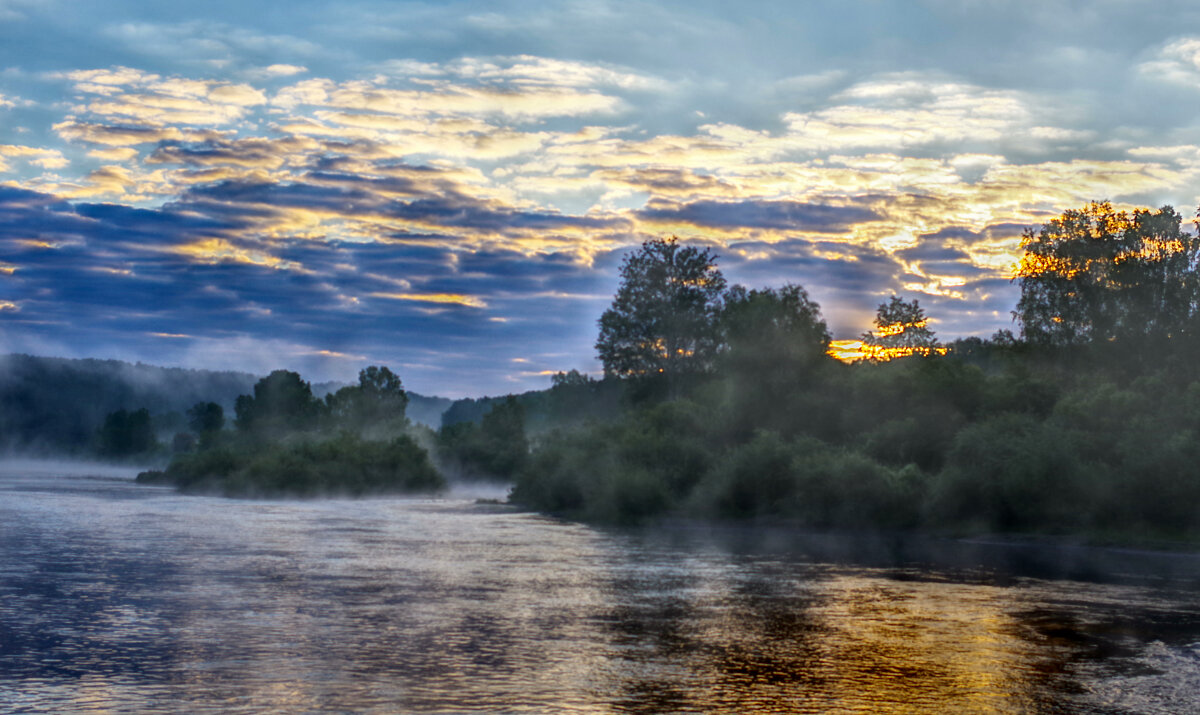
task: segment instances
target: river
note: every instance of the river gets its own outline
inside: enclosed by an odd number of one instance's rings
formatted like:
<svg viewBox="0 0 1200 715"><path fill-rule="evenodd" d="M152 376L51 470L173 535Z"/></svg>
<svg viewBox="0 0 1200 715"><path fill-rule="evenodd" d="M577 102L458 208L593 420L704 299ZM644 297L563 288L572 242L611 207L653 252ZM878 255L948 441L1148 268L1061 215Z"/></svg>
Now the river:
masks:
<svg viewBox="0 0 1200 715"><path fill-rule="evenodd" d="M167 489L134 485L131 471L29 462L0 465L0 711L18 713L580 712L1185 713L1200 710L1200 555L802 533L783 530L715 528L683 525L653 530L598 529L481 502L464 490L440 498L298 501L249 501L178 495Z"/></svg>

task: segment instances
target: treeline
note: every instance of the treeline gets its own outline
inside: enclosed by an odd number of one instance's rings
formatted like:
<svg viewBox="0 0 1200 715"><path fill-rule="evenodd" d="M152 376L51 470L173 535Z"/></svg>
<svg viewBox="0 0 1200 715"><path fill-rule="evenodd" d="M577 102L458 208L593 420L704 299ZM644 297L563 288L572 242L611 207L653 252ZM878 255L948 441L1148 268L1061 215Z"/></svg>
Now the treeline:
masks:
<svg viewBox="0 0 1200 715"><path fill-rule="evenodd" d="M1104 202L1066 213L1023 237L1024 258L1015 277L1022 289L1016 313L1018 331L939 344L919 304L895 296L880 306L873 330L862 336L869 359L847 365L828 356L829 335L819 309L800 286L752 290L726 284L711 252L668 240L650 241L626 258L612 307L601 317L597 348L608 382L622 386L623 406L618 416L538 435L516 475L511 500L534 508L588 520L625 521L680 515L706 518L783 520L813 526L1084 533L1123 539L1194 537L1200 524L1200 366L1200 239L1186 231L1173 208L1120 213Z"/></svg>
<svg viewBox="0 0 1200 715"><path fill-rule="evenodd" d="M596 349L606 371L602 380L573 372L556 374L550 389L516 396L457 401L447 409L436 433L407 419L408 395L388 368L368 368L350 385L318 399L298 374L277 370L234 401L232 421L219 403L199 401L186 411L187 429L175 439L176 456L166 469L140 479L232 495L349 494L437 489L448 476L511 481L511 502L585 520L624 522L669 517L784 521L808 526L1071 533L1122 539L1196 538L1200 515L1200 309L1200 238L1184 230L1175 210L1120 212L1103 202L1066 213L1023 237L1015 332L940 343L918 301L891 295L862 339L867 358L849 365L829 356L830 336L819 307L799 285L752 289L727 285L712 252L670 239L650 241L626 257L614 302L600 319ZM133 443L150 413L124 411L102 429Z"/></svg>
<svg viewBox="0 0 1200 715"><path fill-rule="evenodd" d="M249 391L257 378L247 373L167 368L109 360L52 358L15 354L0 356L0 450L82 455L107 452L103 439L107 416L124 411L111 420L128 422L130 415L146 409L146 414L133 417L135 423L146 419L146 431L138 426L132 432L147 433L156 443L160 435L170 435L183 427L185 409L199 401L213 401L230 408L238 395ZM116 435L118 425L108 424L108 435ZM135 451L141 451L141 442L129 446ZM119 439L106 446L122 446Z"/></svg>
<svg viewBox="0 0 1200 715"><path fill-rule="evenodd" d="M174 446L176 452L165 469L144 472L137 477L143 483L172 485L183 491L213 493L242 497L290 495L301 496L362 495L393 492L436 491L444 486L444 480L431 461L428 450L417 441L422 434L406 417L408 398L400 379L387 368L372 366L360 371L358 384L344 387L319 399L297 373L279 369L254 384L252 393L236 397L232 429L227 429L223 407L214 402L198 402L188 410L190 432L181 433Z"/></svg>
<svg viewBox="0 0 1200 715"><path fill-rule="evenodd" d="M231 414L237 397L251 391L259 376L240 372L169 368L114 360L72 359L13 354L0 356L0 451L7 452L144 460L170 454L176 435L189 432L186 411L197 402L214 402ZM407 416L412 420L435 428L440 425L442 415L454 401L408 392ZM347 385L343 383L325 383L311 387L314 395L320 398Z"/></svg>

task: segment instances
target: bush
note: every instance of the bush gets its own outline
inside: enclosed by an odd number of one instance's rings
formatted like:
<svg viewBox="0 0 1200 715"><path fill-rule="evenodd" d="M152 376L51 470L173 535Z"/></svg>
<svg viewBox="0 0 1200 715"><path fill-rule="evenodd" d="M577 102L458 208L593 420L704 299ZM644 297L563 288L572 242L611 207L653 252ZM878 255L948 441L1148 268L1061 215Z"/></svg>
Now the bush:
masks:
<svg viewBox="0 0 1200 715"><path fill-rule="evenodd" d="M387 442L364 440L350 433L343 433L327 440L274 444L262 449L245 448L239 451L223 448L178 455L163 472L139 474L139 481L151 483L170 483L185 491L214 491L230 496L260 496L293 495L299 496L342 495L358 496L375 493L397 493L438 490L444 487L444 480L433 467L426 451L406 434Z"/></svg>
<svg viewBox="0 0 1200 715"><path fill-rule="evenodd" d="M1089 490L1085 488L1084 475L1093 467L1081 461L1076 434L1058 427L1051 421L1041 422L1028 416L1009 413L994 417L964 429L957 437L947 457L947 466L936 480L931 515L937 521L967 522L994 529L1048 528L1056 530L1079 525L1089 510Z"/></svg>

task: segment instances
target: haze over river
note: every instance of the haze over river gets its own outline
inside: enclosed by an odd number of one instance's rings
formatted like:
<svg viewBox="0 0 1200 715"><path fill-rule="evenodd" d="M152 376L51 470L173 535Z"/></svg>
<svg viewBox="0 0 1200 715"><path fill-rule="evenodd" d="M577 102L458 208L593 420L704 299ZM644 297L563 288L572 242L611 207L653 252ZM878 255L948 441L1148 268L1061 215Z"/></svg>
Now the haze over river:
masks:
<svg viewBox="0 0 1200 715"><path fill-rule="evenodd" d="M1200 712L1200 556L1113 550L803 534L788 531L680 526L649 531L596 529L482 503L465 491L443 498L300 501L245 501L177 495L168 489L133 485L131 471L13 461L0 467L0 712L417 712L1020 712Z"/></svg>

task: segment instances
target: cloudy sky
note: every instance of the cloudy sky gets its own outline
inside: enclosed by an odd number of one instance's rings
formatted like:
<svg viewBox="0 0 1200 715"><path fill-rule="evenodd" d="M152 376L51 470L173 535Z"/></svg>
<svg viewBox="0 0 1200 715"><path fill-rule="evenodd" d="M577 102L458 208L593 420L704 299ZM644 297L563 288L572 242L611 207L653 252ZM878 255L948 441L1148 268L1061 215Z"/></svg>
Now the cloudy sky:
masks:
<svg viewBox="0 0 1200 715"><path fill-rule="evenodd" d="M556 370L595 371L595 322L612 297L622 255L647 238L671 235L715 247L727 279L752 287L800 283L819 303L837 338L853 338L868 329L876 306L893 293L919 299L943 340L1010 327L1017 289L1008 280L1022 230L1094 198L1131 206L1172 204L1190 218L1200 198L1200 4L1173 0L833 0L826 2L436 2L271 0L158 3L129 0L0 0L0 352L137 360L159 364L265 371L284 366L315 380L350 379L366 364L389 364L415 391L452 396L495 394L545 387Z"/></svg>

